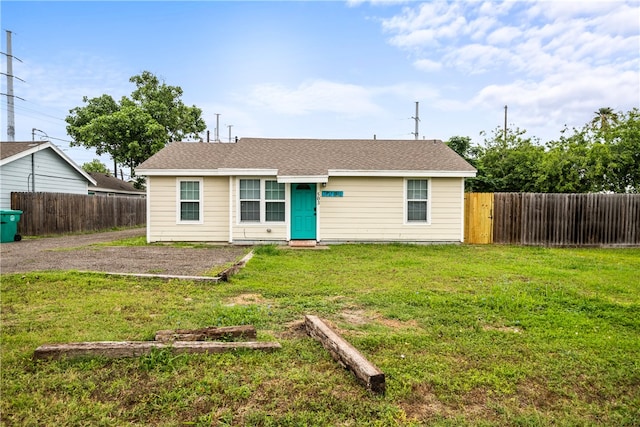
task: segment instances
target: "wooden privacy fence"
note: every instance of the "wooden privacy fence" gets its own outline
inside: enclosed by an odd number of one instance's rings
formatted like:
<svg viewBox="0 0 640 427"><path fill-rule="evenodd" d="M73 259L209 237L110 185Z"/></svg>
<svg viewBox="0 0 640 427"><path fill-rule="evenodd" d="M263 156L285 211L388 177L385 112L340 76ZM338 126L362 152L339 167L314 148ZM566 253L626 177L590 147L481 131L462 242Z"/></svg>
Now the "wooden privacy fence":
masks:
<svg viewBox="0 0 640 427"><path fill-rule="evenodd" d="M640 194L562 194L530 193L468 193L465 197L465 242L555 246L640 246ZM488 232L491 236L490 242L484 237Z"/></svg>
<svg viewBox="0 0 640 427"><path fill-rule="evenodd" d="M129 197L110 197L102 196L60 193L34 192L11 192L11 208L23 211L18 227L19 234L29 236L44 235L105 230L115 227L127 227L138 226L146 224L146 199Z"/></svg>

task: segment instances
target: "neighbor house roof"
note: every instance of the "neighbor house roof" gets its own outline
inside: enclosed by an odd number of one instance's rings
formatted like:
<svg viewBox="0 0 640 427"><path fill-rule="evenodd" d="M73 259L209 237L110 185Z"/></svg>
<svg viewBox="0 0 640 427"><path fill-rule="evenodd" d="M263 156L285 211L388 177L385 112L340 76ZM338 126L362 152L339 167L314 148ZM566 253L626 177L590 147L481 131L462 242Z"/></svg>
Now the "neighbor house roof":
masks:
<svg viewBox="0 0 640 427"><path fill-rule="evenodd" d="M205 175L231 175L271 173L286 181L288 177L319 177L355 175L374 175L397 176L414 173L435 176L475 176L476 170L443 142L438 140L341 140L242 138L236 143L193 143L177 142L171 143L139 166L136 171L143 175L170 175L189 171Z"/></svg>
<svg viewBox="0 0 640 427"><path fill-rule="evenodd" d="M93 191L108 192L124 194L146 194L145 190L136 189L132 184L109 174L94 172L89 172L89 175L96 181L96 185L89 186L89 191Z"/></svg>
<svg viewBox="0 0 640 427"><path fill-rule="evenodd" d="M50 149L72 168L76 170L80 174L90 183L95 185L96 184L95 180L72 160L61 150L55 145L48 141L14 142L4 142L0 142L0 166L7 164L24 157L46 149Z"/></svg>

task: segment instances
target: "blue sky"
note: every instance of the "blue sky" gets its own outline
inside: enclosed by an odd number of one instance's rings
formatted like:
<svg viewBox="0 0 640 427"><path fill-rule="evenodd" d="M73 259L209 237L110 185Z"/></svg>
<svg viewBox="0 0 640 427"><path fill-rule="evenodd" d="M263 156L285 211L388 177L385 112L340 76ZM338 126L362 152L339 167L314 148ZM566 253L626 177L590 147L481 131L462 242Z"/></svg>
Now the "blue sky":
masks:
<svg viewBox="0 0 640 427"><path fill-rule="evenodd" d="M217 112L220 116L220 138L227 141L230 124L233 137L360 138L413 139L416 100L420 105L419 136L446 140L455 135L469 136L476 144L483 141L480 131L490 132L504 123L504 106L508 104L508 122L544 142L558 138L565 125L580 127L590 120L601 106L624 111L640 106L640 1L509 1L505 2L461 1L234 2L214 1L184 2L58 2L2 1L1 5L2 51L6 52L6 29L13 32L12 54L23 61L14 63L14 75L26 81L14 81L15 102L16 140L31 140L33 127L43 131L79 165L98 157L86 148L69 148L64 119L71 108L82 105L82 98L110 94L116 99L133 91L129 77L147 70L184 91L183 102L200 107L213 138ZM2 140L6 140L6 99L1 97ZM2 92L6 94L6 79L2 77ZM6 60L3 55L2 72L6 72ZM99 159L111 166L108 156Z"/></svg>

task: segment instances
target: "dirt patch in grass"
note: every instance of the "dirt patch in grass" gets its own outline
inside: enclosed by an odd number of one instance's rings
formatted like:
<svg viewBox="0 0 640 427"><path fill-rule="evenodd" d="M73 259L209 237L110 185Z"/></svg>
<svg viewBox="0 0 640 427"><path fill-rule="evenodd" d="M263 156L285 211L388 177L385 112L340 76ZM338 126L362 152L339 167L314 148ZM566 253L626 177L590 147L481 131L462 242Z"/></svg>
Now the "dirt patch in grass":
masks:
<svg viewBox="0 0 640 427"><path fill-rule="evenodd" d="M253 293L245 293L232 297L225 299L225 305L229 306L242 305L255 305L257 304L262 305L271 304L272 302L264 298L261 294Z"/></svg>
<svg viewBox="0 0 640 427"><path fill-rule="evenodd" d="M340 317L347 323L358 326L365 325L371 323L377 323L393 329L414 328L418 327L418 323L414 320L406 321L402 321L395 319L387 318L376 312L370 312L360 309L347 309L340 312Z"/></svg>
<svg viewBox="0 0 640 427"><path fill-rule="evenodd" d="M277 334L277 337L283 339L299 339L307 337L307 332L304 320L296 320L285 325L285 330Z"/></svg>
<svg viewBox="0 0 640 427"><path fill-rule="evenodd" d="M412 387L414 392L415 399L409 402L400 403L400 405L406 414L408 419L424 422L433 421L437 419L443 419L459 417L461 414L467 419L477 420L482 419L489 421L495 419L495 413L487 404L487 393L485 389L479 388L474 389L462 395L458 401L451 403L441 401L434 392L430 384L417 384Z"/></svg>
<svg viewBox="0 0 640 427"><path fill-rule="evenodd" d="M517 386L517 391L518 399L522 404L542 409L550 409L559 407L566 403L566 399L556 393L552 392L545 386L539 382L531 379L530 378Z"/></svg>

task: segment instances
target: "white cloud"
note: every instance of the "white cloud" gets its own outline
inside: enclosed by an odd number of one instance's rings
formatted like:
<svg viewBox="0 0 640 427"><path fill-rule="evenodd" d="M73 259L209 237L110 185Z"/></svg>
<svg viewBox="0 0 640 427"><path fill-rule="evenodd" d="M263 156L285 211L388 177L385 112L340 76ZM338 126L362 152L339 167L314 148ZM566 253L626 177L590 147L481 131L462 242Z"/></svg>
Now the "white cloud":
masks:
<svg viewBox="0 0 640 427"><path fill-rule="evenodd" d="M412 0L347 0L347 5L350 7L356 7L361 5L365 3L369 3L375 6L380 6L393 5L406 3Z"/></svg>
<svg viewBox="0 0 640 427"><path fill-rule="evenodd" d="M446 54L443 58L448 67L460 69L470 74L482 73L495 68L500 64L503 64L508 61L511 55L508 51L493 46L477 44L470 44L454 50L450 54Z"/></svg>
<svg viewBox="0 0 640 427"><path fill-rule="evenodd" d="M567 123L584 124L590 118L591 112L601 107L610 106L615 110L624 109L638 102L637 92L629 91L628 88L638 88L637 73L630 71L619 73L611 66L592 69L585 68L565 75L555 74L540 80L517 80L503 84L494 84L486 86L471 99L470 103L480 109L494 108L505 104L520 111L520 122L522 127L545 125L557 131Z"/></svg>
<svg viewBox="0 0 640 427"><path fill-rule="evenodd" d="M493 32L487 36L487 42L492 45L494 44L503 45L508 45L514 42L514 39L516 39L520 36L521 32L518 28L510 26L506 26L498 29Z"/></svg>
<svg viewBox="0 0 640 427"><path fill-rule="evenodd" d="M266 84L255 86L249 95L250 102L281 114L300 115L308 114L312 112L331 112L356 116L361 115L376 114L382 111L373 101L371 91L364 87L351 84L338 83L322 80L306 81L295 88L288 88L279 84Z"/></svg>
<svg viewBox="0 0 640 427"><path fill-rule="evenodd" d="M624 110L638 106L640 90L638 47L640 43L640 3L633 1L535 2L432 2L405 8L395 16L382 21L382 29L388 33L391 44L411 53L414 67L425 72L436 73L446 81L445 69L455 76L466 75L475 82L464 86L469 105L480 110L495 109L508 104L521 109L524 123L537 126L550 124L556 131L573 120L578 120L577 125L584 124L595 109L605 106ZM452 108L463 107L459 91L442 92L456 94L458 98L440 99L438 104Z"/></svg>
<svg viewBox="0 0 640 427"><path fill-rule="evenodd" d="M82 105L82 96L95 97L106 93L113 96L117 101L121 95L128 95L133 89L133 85L128 81L130 76L125 74L118 65L105 59L75 52L76 53L68 53L54 62L39 64L27 58L20 64L14 64L15 75L19 75L26 81L21 88L24 98L45 108L71 108Z"/></svg>
<svg viewBox="0 0 640 427"><path fill-rule="evenodd" d="M382 21L383 30L398 34L391 38L390 42L399 47L407 48L429 44L440 38L449 38L456 37L467 26L467 20L461 13L457 4L450 5L441 1L421 3L416 9L405 7L402 14Z"/></svg>
<svg viewBox="0 0 640 427"><path fill-rule="evenodd" d="M431 59L421 59L414 62L414 66L418 69L425 71L436 71L441 69L443 65L439 62L430 60Z"/></svg>

